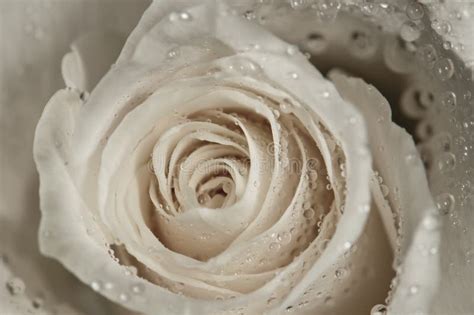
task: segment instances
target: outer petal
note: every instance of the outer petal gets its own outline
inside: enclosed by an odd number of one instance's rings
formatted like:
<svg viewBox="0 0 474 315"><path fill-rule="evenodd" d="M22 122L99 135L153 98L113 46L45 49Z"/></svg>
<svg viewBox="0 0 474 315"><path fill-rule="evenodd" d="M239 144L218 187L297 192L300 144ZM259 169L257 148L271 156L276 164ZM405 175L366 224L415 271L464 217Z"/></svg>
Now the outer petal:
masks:
<svg viewBox="0 0 474 315"><path fill-rule="evenodd" d="M125 38L119 34L111 31L106 31L100 32L96 31L83 35L71 44L71 52L65 55L62 62L62 73L67 87L78 89L81 92L86 92L90 93L95 86L110 68L116 60L125 42Z"/></svg>
<svg viewBox="0 0 474 315"><path fill-rule="evenodd" d="M462 60L470 69L474 69L474 41L472 38L472 29L474 26L474 3L467 1L449 1L445 2L439 1L419 0L420 3L424 3L429 11L429 18L432 23L433 29L441 35L444 40L449 41L456 52Z"/></svg>
<svg viewBox="0 0 474 315"><path fill-rule="evenodd" d="M377 53L369 58L354 61L354 49L344 42L351 30L365 30L362 17L353 27L349 16L343 11L333 24L327 23L322 26L313 22L314 18L304 10L296 11L273 18L267 18L264 26L284 39L316 55L312 59L317 67L326 70L334 66L343 68L373 84L390 100L395 120L406 123L407 128L413 128L409 120L400 116L400 107L403 112L409 109L410 118L423 118L416 131L409 129L410 133L416 134L419 140L429 142L419 146L429 169L430 188L440 202L450 212L442 217L440 257L441 261L440 271L442 284L438 289L431 312L438 314L468 314L474 307L470 294L473 290L472 279L472 227L474 223L472 208L472 132L471 128L474 87L472 80L474 52L472 34L474 13L471 1L442 1L420 0L425 6L422 10L423 18L414 22L424 24L425 30L417 44L419 54L429 56L423 63L412 56L384 56L391 58L391 68L410 70L410 76L394 76L378 60L381 56ZM416 1L397 1L395 5L401 10L388 15L374 10L365 12L369 19L395 35L399 34L401 25L408 20L407 11L418 7ZM436 71L436 61L442 58L450 58L455 66L452 79L441 82L432 76ZM454 156L456 160L456 169L440 173L437 163ZM448 91L454 92L457 97L457 107L446 108L442 101ZM344 1L365 8L378 8L361 0ZM311 33L319 40L320 45L312 46ZM376 40L381 47L386 46L383 38L386 34ZM424 109L416 98L417 93L421 96ZM446 50L442 44L454 47ZM429 248L419 250L424 253L429 252ZM369 34L378 34L374 28ZM431 139L430 130L435 134Z"/></svg>
<svg viewBox="0 0 474 315"><path fill-rule="evenodd" d="M470 1L430 1L422 0L428 9L433 29L439 34L440 42L449 42L453 48L447 55L451 58L454 64L455 74L451 80L443 82L442 89L443 93L450 91L457 95L457 108L442 108L440 117L432 117L429 121L439 132L421 148L434 157L434 164L429 174L432 188L437 195L436 199L440 205L443 221L440 252L442 276L441 280L442 286L436 297L433 308L433 314L467 314L472 313L474 306L472 295L474 288L473 248L472 241L474 237L473 191L471 185L474 162L471 149L473 144L473 130L469 126L473 118L472 114L474 89L473 77L474 71L474 43L472 32L474 25L474 4ZM456 157L456 166L452 170L444 171L439 170L439 164L448 157ZM440 143L446 143L446 136L450 144L447 153ZM456 122L461 122L464 127L460 129Z"/></svg>
<svg viewBox="0 0 474 315"><path fill-rule="evenodd" d="M68 1L60 4L56 1L18 1L6 0L0 2L0 36L2 43L0 50L0 198L0 254L2 258L0 264L0 314L26 314L31 311L42 313L57 312L61 314L88 314L117 313L122 310L102 298L75 278L55 261L45 257L37 250L39 217L37 192L38 178L32 158L32 151L34 128L44 106L51 94L63 86L60 74L60 60L68 48L69 44L85 30L102 28L109 24L111 29L127 34L135 24L145 7L145 1L136 1L132 4L128 1ZM22 279L25 285L25 293L12 295L5 283L15 278Z"/></svg>
<svg viewBox="0 0 474 315"><path fill-rule="evenodd" d="M360 79L350 78L340 73L334 72L330 75L342 97L356 105L363 114L367 122L371 147L374 154L374 167L383 178L383 183L389 190L387 198L394 217L398 219L400 223L399 231L400 241L395 264L399 272L390 307L391 314L410 314L418 311L430 312L433 298L439 287L440 274L438 250L440 235L439 226L440 222L436 215L436 209L429 190L424 168L417 153L412 137L391 121L391 115L390 106L380 93ZM427 255L427 251L433 254Z"/></svg>

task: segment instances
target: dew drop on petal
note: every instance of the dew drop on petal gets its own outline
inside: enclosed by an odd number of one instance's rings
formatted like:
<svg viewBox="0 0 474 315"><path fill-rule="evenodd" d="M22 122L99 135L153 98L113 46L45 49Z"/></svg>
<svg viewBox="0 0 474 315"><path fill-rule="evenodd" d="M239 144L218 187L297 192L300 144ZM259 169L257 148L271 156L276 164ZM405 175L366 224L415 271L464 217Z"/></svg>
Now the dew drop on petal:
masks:
<svg viewBox="0 0 474 315"><path fill-rule="evenodd" d="M440 224L439 219L432 215L428 215L430 216L425 217L422 222L423 227L427 230L435 230L439 228L440 226Z"/></svg>
<svg viewBox="0 0 474 315"><path fill-rule="evenodd" d="M446 41L444 42L443 43L443 49L448 50L452 49L453 47L452 48L452 43L450 41Z"/></svg>
<svg viewBox="0 0 474 315"><path fill-rule="evenodd" d="M112 290L114 288L114 284L110 282L107 282L104 284L104 288L107 290Z"/></svg>
<svg viewBox="0 0 474 315"><path fill-rule="evenodd" d="M414 295L418 293L419 289L420 288L416 285L411 285L413 286L410 286L408 291L410 295Z"/></svg>
<svg viewBox="0 0 474 315"><path fill-rule="evenodd" d="M386 315L387 313L387 307L385 305L381 304L378 304L371 308L371 310L370 315Z"/></svg>
<svg viewBox="0 0 474 315"><path fill-rule="evenodd" d="M279 241L285 245L290 243L292 238L290 233L286 232L282 232L277 235L278 242Z"/></svg>
<svg viewBox="0 0 474 315"><path fill-rule="evenodd" d="M364 31L356 31L351 34L350 46L351 52L356 56L360 58L367 58L371 56L376 52L377 48L377 43L375 39L368 32Z"/></svg>
<svg viewBox="0 0 474 315"><path fill-rule="evenodd" d="M6 286L11 295L18 295L23 294L26 288L25 284L22 279L18 278L19 277L15 277L11 279L6 283Z"/></svg>
<svg viewBox="0 0 474 315"><path fill-rule="evenodd" d="M242 16L246 19L248 20L252 20L256 19L257 15L256 15L255 11L251 10L248 10L244 12Z"/></svg>
<svg viewBox="0 0 474 315"><path fill-rule="evenodd" d="M291 78L296 80L297 78L298 80L299 76L296 72L292 72L288 73L289 77L291 77Z"/></svg>
<svg viewBox="0 0 474 315"><path fill-rule="evenodd" d="M176 58L179 54L180 52L178 48L174 48L170 49L167 53L167 58L170 59Z"/></svg>
<svg viewBox="0 0 474 315"><path fill-rule="evenodd" d="M370 206L367 204L365 204L358 207L359 212L364 213L368 213L370 210Z"/></svg>
<svg viewBox="0 0 474 315"><path fill-rule="evenodd" d="M304 210L303 215L306 219L309 219L313 218L315 213L313 209L311 208Z"/></svg>
<svg viewBox="0 0 474 315"><path fill-rule="evenodd" d="M413 1L407 6L406 11L407 17L413 20L417 20L421 19L424 15L424 9L422 4L417 1Z"/></svg>
<svg viewBox="0 0 474 315"><path fill-rule="evenodd" d="M441 193L436 197L435 202L436 200L436 205L440 213L440 214L445 215L452 211L454 208L455 204L455 200L453 195L449 193Z"/></svg>
<svg viewBox="0 0 474 315"><path fill-rule="evenodd" d="M454 169L456 165L456 157L453 153L447 152L445 152L440 155L438 159L438 168L440 172L446 172L454 170Z"/></svg>
<svg viewBox="0 0 474 315"><path fill-rule="evenodd" d="M329 43L325 38L324 36L318 33L311 33L309 34L308 34L305 42L304 43L305 48L313 54L317 54L321 53L326 50L327 46L328 47Z"/></svg>
<svg viewBox="0 0 474 315"><path fill-rule="evenodd" d="M298 50L298 48L296 46L292 45L291 45L287 47L286 52L287 54L291 56L295 55Z"/></svg>
<svg viewBox="0 0 474 315"><path fill-rule="evenodd" d="M98 291L102 290L102 282L97 280L91 282L91 287L94 291L98 292Z"/></svg>
<svg viewBox="0 0 474 315"><path fill-rule="evenodd" d="M278 242L272 242L271 244L270 242L269 248L270 250L275 251L279 250L281 246Z"/></svg>
<svg viewBox="0 0 474 315"><path fill-rule="evenodd" d="M433 68L434 65L437 59L438 59L436 50L435 49L432 45L428 44L428 45L420 47L417 51L417 53L419 57L424 63L428 68Z"/></svg>
<svg viewBox="0 0 474 315"><path fill-rule="evenodd" d="M145 288L143 284L139 283L137 284L135 284L131 286L131 290L133 293L138 295L144 292Z"/></svg>
<svg viewBox="0 0 474 315"><path fill-rule="evenodd" d="M434 71L436 76L439 80L444 81L449 80L454 74L454 65L451 59L449 58L442 58L435 63L435 67Z"/></svg>
<svg viewBox="0 0 474 315"><path fill-rule="evenodd" d="M442 97L442 104L449 110L454 110L457 104L457 98L455 93L451 91L445 91Z"/></svg>
<svg viewBox="0 0 474 315"><path fill-rule="evenodd" d="M347 272L347 270L346 269L341 267L341 268L336 269L335 273L335 277L338 279L340 279L344 278Z"/></svg>
<svg viewBox="0 0 474 315"><path fill-rule="evenodd" d="M43 306L44 302L44 300L43 299L39 297L35 297L32 301L32 305L34 309L39 309Z"/></svg>
<svg viewBox="0 0 474 315"><path fill-rule="evenodd" d="M180 12L179 15L180 20L184 21L188 21L192 20L192 16L187 12Z"/></svg>
<svg viewBox="0 0 474 315"><path fill-rule="evenodd" d="M308 2L307 0L290 0L290 4L293 9L303 9L307 7L309 3Z"/></svg>
<svg viewBox="0 0 474 315"><path fill-rule="evenodd" d="M408 42L411 42L416 40L420 37L421 33L421 32L417 24L411 21L408 21L403 24L400 29L400 35L402 39Z"/></svg>
<svg viewBox="0 0 474 315"><path fill-rule="evenodd" d="M120 301L125 302L129 301L130 298L128 294L126 293L121 293L119 296Z"/></svg>

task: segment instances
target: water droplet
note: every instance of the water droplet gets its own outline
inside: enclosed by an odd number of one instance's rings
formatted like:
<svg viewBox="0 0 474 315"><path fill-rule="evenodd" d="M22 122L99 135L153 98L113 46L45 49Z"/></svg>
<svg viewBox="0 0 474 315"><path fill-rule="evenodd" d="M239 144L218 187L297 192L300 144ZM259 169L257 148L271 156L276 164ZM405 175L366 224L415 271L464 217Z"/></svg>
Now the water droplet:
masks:
<svg viewBox="0 0 474 315"><path fill-rule="evenodd" d="M138 274L137 273L137 268L133 266L128 266L126 267L125 268L124 273L126 276L130 276Z"/></svg>
<svg viewBox="0 0 474 315"><path fill-rule="evenodd" d="M293 79L295 79L295 80L299 78L299 75L298 74L294 72L290 72L288 75Z"/></svg>
<svg viewBox="0 0 474 315"><path fill-rule="evenodd" d="M125 302L129 301L130 298L128 294L126 293L121 293L119 296L120 301Z"/></svg>
<svg viewBox="0 0 474 315"><path fill-rule="evenodd" d="M451 33L452 27L452 25L447 21L441 21L434 19L431 24L432 27L438 34L442 35L446 35L450 33Z"/></svg>
<svg viewBox="0 0 474 315"><path fill-rule="evenodd" d="M341 268L336 269L335 273L335 277L338 279L340 279L344 278L347 272L347 270L346 269L341 267Z"/></svg>
<svg viewBox="0 0 474 315"><path fill-rule="evenodd" d="M443 43L443 49L448 50L452 49L452 43L450 41L446 41L444 42Z"/></svg>
<svg viewBox="0 0 474 315"><path fill-rule="evenodd" d="M138 295L143 293L145 289L144 285L140 283L132 285L131 290L133 293Z"/></svg>
<svg viewBox="0 0 474 315"><path fill-rule="evenodd" d="M440 226L440 222L437 217L434 216L434 215L430 215L426 217L425 217L422 222L423 227L427 230L435 230L439 228Z"/></svg>
<svg viewBox="0 0 474 315"><path fill-rule="evenodd" d="M44 300L43 299L39 297L35 297L32 301L32 305L34 309L39 309L43 306L44 302Z"/></svg>
<svg viewBox="0 0 474 315"><path fill-rule="evenodd" d="M450 171L454 169L456 165L456 156L453 154L449 152L444 152L446 153L442 153L438 159L438 168L441 172L445 172Z"/></svg>
<svg viewBox="0 0 474 315"><path fill-rule="evenodd" d="M211 198L209 194L206 193L201 195L198 198L198 200L199 204L204 205L210 202Z"/></svg>
<svg viewBox="0 0 474 315"><path fill-rule="evenodd" d="M246 19L248 20L252 20L256 19L257 15L256 15L255 11L251 10L248 10L244 12L242 16Z"/></svg>
<svg viewBox="0 0 474 315"><path fill-rule="evenodd" d="M359 212L364 213L368 213L370 210L370 206L367 204L365 204L358 207Z"/></svg>
<svg viewBox="0 0 474 315"><path fill-rule="evenodd" d="M179 56L180 52L179 48L173 48L169 50L167 54L167 58L170 59L177 58L175 57Z"/></svg>
<svg viewBox="0 0 474 315"><path fill-rule="evenodd" d="M25 284L22 279L18 278L19 277L15 277L11 279L6 283L6 286L11 295L18 295L23 294L26 288Z"/></svg>
<svg viewBox="0 0 474 315"><path fill-rule="evenodd" d="M386 306L382 304L378 304L374 306L373 306L371 310L370 315L386 315L388 310Z"/></svg>
<svg viewBox="0 0 474 315"><path fill-rule="evenodd" d="M438 60L435 65L435 74L438 79L442 81L444 81L448 80L453 76L454 72L454 65L451 59L449 58L443 58L439 60Z"/></svg>
<svg viewBox="0 0 474 315"><path fill-rule="evenodd" d="M288 102L283 101L279 106L282 113L287 114L291 112L291 104L290 106Z"/></svg>
<svg viewBox="0 0 474 315"><path fill-rule="evenodd" d="M308 5L308 4L307 0L290 0L290 4L293 9L303 9L307 7Z"/></svg>
<svg viewBox="0 0 474 315"><path fill-rule="evenodd" d="M440 133L435 136L435 140L434 142L437 150L442 152L446 152L451 150L452 142L452 138L450 134L445 132L441 132L443 133Z"/></svg>
<svg viewBox="0 0 474 315"><path fill-rule="evenodd" d="M290 243L292 238L290 233L286 232L282 232L277 235L277 240L283 244L285 245Z"/></svg>
<svg viewBox="0 0 474 315"><path fill-rule="evenodd" d="M276 251L280 249L281 245L277 242L271 242L269 246L269 249L273 251Z"/></svg>
<svg viewBox="0 0 474 315"><path fill-rule="evenodd" d="M341 2L338 0L321 0L316 2L320 5L316 7L320 9L318 15L321 20L326 21L333 21L337 16L341 7Z"/></svg>
<svg viewBox="0 0 474 315"><path fill-rule="evenodd" d="M416 40L420 37L421 33L418 25L415 23L411 21L407 21L401 26L400 31L400 35L402 39L408 42L411 42Z"/></svg>
<svg viewBox="0 0 474 315"><path fill-rule="evenodd" d="M408 5L406 9L406 13L408 17L409 18L413 20L417 20L421 19L424 15L424 9L422 4L417 1L413 1Z"/></svg>
<svg viewBox="0 0 474 315"><path fill-rule="evenodd" d="M406 162L409 164L415 163L417 160L417 155L412 153L411 154L407 154L405 157Z"/></svg>
<svg viewBox="0 0 474 315"><path fill-rule="evenodd" d="M92 281L91 283L91 287L94 291L98 292L98 291L102 290L102 282L100 281Z"/></svg>
<svg viewBox="0 0 474 315"><path fill-rule="evenodd" d="M356 31L352 33L350 41L351 51L353 54L361 58L367 58L371 56L376 52L377 48L377 43L373 36L367 32L363 31Z"/></svg>
<svg viewBox="0 0 474 315"><path fill-rule="evenodd" d="M303 215L306 219L309 219L313 218L315 213L313 209L311 208L304 210Z"/></svg>
<svg viewBox="0 0 474 315"><path fill-rule="evenodd" d="M457 98L455 93L451 91L447 91L443 94L442 99L442 104L451 111L454 110L457 104Z"/></svg>
<svg viewBox="0 0 474 315"><path fill-rule="evenodd" d="M434 65L437 59L438 59L436 50L435 49L430 43L429 45L423 46L418 49L417 53L420 59L425 63L428 68L432 68Z"/></svg>
<svg viewBox="0 0 474 315"><path fill-rule="evenodd" d="M436 205L440 213L441 214L445 215L452 211L454 208L455 204L455 200L453 195L449 193L442 193L436 197Z"/></svg>
<svg viewBox="0 0 474 315"><path fill-rule="evenodd" d="M414 295L418 293L419 289L419 287L417 285L413 285L409 287L409 291L408 291L410 295Z"/></svg>
<svg viewBox="0 0 474 315"><path fill-rule="evenodd" d="M296 46L292 45L291 45L287 47L286 53L291 56L295 55L297 53L298 49Z"/></svg>
<svg viewBox="0 0 474 315"><path fill-rule="evenodd" d="M311 33L307 35L307 38L304 44L306 49L312 53L310 54L319 54L323 52L328 46L329 44L325 37L322 35L318 33Z"/></svg>
<svg viewBox="0 0 474 315"><path fill-rule="evenodd" d="M108 290L112 290L114 288L114 284L110 282L106 282L104 286L105 289Z"/></svg>
<svg viewBox="0 0 474 315"><path fill-rule="evenodd" d="M178 14L180 15L179 16L180 20L184 21L188 21L192 20L192 16L187 12L182 12Z"/></svg>

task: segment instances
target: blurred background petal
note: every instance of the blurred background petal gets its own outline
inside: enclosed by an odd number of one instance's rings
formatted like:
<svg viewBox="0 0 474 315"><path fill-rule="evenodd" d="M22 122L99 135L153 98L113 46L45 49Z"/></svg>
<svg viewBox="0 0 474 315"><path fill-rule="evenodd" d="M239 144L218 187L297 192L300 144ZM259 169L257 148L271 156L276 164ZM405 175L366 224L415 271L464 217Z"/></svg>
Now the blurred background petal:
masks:
<svg viewBox="0 0 474 315"><path fill-rule="evenodd" d="M54 260L44 257L39 253L37 237L40 214L38 207L38 178L33 160L32 149L34 130L43 108L53 93L65 86L61 74L61 61L64 55L70 51L70 45L84 33L108 30L127 36L136 25L150 0L0 0L0 201L0 302L2 315L25 314L30 311L47 314L118 314L127 312L119 309L79 281Z"/></svg>

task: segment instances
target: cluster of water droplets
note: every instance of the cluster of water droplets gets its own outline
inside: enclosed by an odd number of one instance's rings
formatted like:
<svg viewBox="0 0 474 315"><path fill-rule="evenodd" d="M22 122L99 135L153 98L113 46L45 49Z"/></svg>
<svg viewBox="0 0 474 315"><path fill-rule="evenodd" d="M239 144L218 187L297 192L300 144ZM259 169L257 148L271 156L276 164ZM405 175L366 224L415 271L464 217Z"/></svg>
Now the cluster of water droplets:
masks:
<svg viewBox="0 0 474 315"><path fill-rule="evenodd" d="M9 273L12 262L6 254L0 254L0 272L3 273L2 276L8 275L4 284L4 288L11 297L10 306L14 306L16 309L25 311L29 314L36 315L49 314L50 308L45 306L44 299L42 293L35 290L31 290L28 292L25 281L19 276L11 272ZM53 307L52 314L56 315ZM2 305L2 307L7 307L7 305ZM39 293L37 294L31 294L33 293Z"/></svg>

